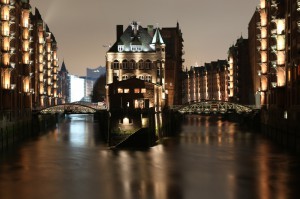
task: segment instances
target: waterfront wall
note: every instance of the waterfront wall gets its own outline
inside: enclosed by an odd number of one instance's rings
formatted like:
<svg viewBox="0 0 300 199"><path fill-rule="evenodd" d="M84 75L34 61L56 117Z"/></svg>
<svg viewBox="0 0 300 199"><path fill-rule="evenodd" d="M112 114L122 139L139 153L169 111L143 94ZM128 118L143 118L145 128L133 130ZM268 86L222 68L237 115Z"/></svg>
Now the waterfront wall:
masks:
<svg viewBox="0 0 300 199"><path fill-rule="evenodd" d="M0 119L0 150L4 150L9 147L27 138L33 137L38 135L47 129L54 127L58 119L57 115L39 115L30 113L26 111L17 115L17 116L13 113L2 113Z"/></svg>
<svg viewBox="0 0 300 199"><path fill-rule="evenodd" d="M298 109L294 108L289 111L285 111L284 109L275 108L271 108L267 109L261 109L261 132L269 137L276 142L284 147L293 151L300 152L300 122L297 121Z"/></svg>

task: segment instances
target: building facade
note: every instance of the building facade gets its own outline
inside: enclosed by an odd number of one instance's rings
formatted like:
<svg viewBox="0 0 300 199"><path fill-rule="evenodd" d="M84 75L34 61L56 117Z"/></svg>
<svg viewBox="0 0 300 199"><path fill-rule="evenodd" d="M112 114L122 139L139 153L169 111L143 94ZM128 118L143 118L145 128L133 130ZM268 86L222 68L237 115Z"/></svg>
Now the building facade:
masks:
<svg viewBox="0 0 300 199"><path fill-rule="evenodd" d="M135 78L154 84L161 87L159 96L161 96L160 103L152 104L156 111L160 111L166 104L166 96L167 92L165 88L165 44L160 32L159 28L154 29L153 26L149 26L145 29L136 22L132 22L123 32L123 25L117 25L117 40L113 46L109 50L106 55L106 82L108 87L113 83L130 79ZM113 108L114 104L109 104L111 93L108 92L112 90L108 88L106 96L108 104L108 108ZM152 99L143 99L146 101Z"/></svg>
<svg viewBox="0 0 300 199"><path fill-rule="evenodd" d="M259 21L256 25L260 32L256 35L260 43L257 47L260 57L258 74L260 78L260 87L259 91L261 99L262 109L262 122L266 127L268 133L273 134L280 132L285 132L280 135L286 144L295 146L300 150L299 145L300 141L298 133L300 128L299 124L300 106L300 52L300 25L299 21L300 13L300 0L275 0L269 1L265 0L261 0L258 7Z"/></svg>
<svg viewBox="0 0 300 199"><path fill-rule="evenodd" d="M227 60L220 60L213 62L209 63L205 63L204 66L192 66L188 72L187 69L183 78L183 104L188 103L197 102L205 100L215 100L228 101L228 83Z"/></svg>
<svg viewBox="0 0 300 199"><path fill-rule="evenodd" d="M183 38L181 30L178 22L176 27L166 28L163 27L161 30L161 34L164 41L166 45L166 51L165 72L166 70L165 76L166 78L165 87L168 92L168 105L172 106L173 105L178 105L182 104L182 82L183 64L185 60L181 57L184 55L183 44Z"/></svg>
<svg viewBox="0 0 300 199"><path fill-rule="evenodd" d="M255 99L250 101L250 104L255 104L257 108L260 108L260 75L259 77L258 72L260 69L260 63L259 65L260 59L260 52L259 54L260 46L260 42L257 36L258 35L260 34L260 29L257 28L257 23L261 22L260 21L260 16L258 10L255 10L255 11L248 25L248 36L249 56L249 61L251 72L252 83L253 93L254 91L253 96L255 96Z"/></svg>
<svg viewBox="0 0 300 199"><path fill-rule="evenodd" d="M248 39L245 39L241 36L236 42L236 44L230 47L228 53L228 71L229 77L228 93L229 101L237 103L246 105L250 105L255 104L255 92L253 86L253 79L252 79L250 62L249 53L249 44Z"/></svg>
<svg viewBox="0 0 300 199"><path fill-rule="evenodd" d="M43 107L49 105L53 105L58 103L59 94L57 90L57 72L58 68L57 47L57 43L54 36L42 19L37 9L35 10L35 14L31 13L31 8L29 0L1 0L1 38L0 42L1 46L1 72L0 93L1 97L0 106L1 111L7 110L14 111L30 110L33 108Z"/></svg>

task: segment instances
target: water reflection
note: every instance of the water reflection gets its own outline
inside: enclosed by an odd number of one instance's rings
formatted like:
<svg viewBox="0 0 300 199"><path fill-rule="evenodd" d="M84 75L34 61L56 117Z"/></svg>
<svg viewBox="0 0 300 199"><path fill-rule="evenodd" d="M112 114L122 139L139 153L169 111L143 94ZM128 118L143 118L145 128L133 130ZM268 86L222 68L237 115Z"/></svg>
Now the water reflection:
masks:
<svg viewBox="0 0 300 199"><path fill-rule="evenodd" d="M249 198L268 199L297 198L300 193L298 188L300 181L300 158L281 151L270 142L261 136L244 129L233 123L222 121L221 118L203 117L189 115L184 120L180 136L176 137L163 139L160 144L147 150L109 150L106 144L100 141L97 132L98 127L89 116L70 116L59 123L56 129L34 140L27 142L15 150L1 156L0 161L0 198L10 199L15 198L29 199L36 198L53 198L58 199L69 198L150 199L188 199L209 198L232 199Z"/></svg>

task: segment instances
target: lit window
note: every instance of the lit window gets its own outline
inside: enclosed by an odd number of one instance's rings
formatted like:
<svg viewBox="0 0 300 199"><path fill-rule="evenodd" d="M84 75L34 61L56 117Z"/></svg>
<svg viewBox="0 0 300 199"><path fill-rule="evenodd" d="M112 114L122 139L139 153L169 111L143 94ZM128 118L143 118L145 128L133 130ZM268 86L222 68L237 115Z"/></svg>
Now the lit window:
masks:
<svg viewBox="0 0 300 199"><path fill-rule="evenodd" d="M139 88L135 88L134 91L134 93L140 93L140 89Z"/></svg>
<svg viewBox="0 0 300 199"><path fill-rule="evenodd" d="M141 91L141 93L146 93L146 88L142 88Z"/></svg>
<svg viewBox="0 0 300 199"><path fill-rule="evenodd" d="M129 93L130 90L127 88L128 89L124 89L124 93Z"/></svg>
<svg viewBox="0 0 300 199"><path fill-rule="evenodd" d="M123 89L122 88L118 88L118 93L123 93Z"/></svg>

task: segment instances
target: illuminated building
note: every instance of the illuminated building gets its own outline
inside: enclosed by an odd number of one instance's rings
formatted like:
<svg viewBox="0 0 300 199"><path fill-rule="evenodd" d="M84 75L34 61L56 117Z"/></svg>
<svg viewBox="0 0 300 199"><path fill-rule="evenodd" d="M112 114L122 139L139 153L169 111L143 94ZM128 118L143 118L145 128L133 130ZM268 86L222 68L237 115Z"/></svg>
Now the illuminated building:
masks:
<svg viewBox="0 0 300 199"><path fill-rule="evenodd" d="M274 133L283 132L280 136L283 139L277 141L284 142L289 145L298 145L298 150L300 141L298 133L300 129L298 120L300 111L299 107L300 103L300 83L300 25L299 21L300 13L300 0L274 0L270 1L264 0L260 0L258 11L261 20L257 23L257 28L261 31L256 35L261 44L257 48L260 55L260 67L258 71L260 78L260 87L259 91L263 108L262 111L262 122L266 128L268 134L273 135Z"/></svg>
<svg viewBox="0 0 300 199"><path fill-rule="evenodd" d="M185 60L182 57L185 53L183 49L183 39L181 30L178 22L176 27L166 28L163 27L161 30L161 34L163 39L166 44L166 51L165 72L165 76L166 80L165 87L168 92L168 105L172 106L173 105L178 105L182 104L182 79L183 73L182 75L183 64Z"/></svg>
<svg viewBox="0 0 300 199"><path fill-rule="evenodd" d="M74 75L69 75L70 85L69 92L70 96L69 98L71 103L74 102L82 101L82 100L85 96L85 79Z"/></svg>
<svg viewBox="0 0 300 199"><path fill-rule="evenodd" d="M155 95L161 97L157 100L161 103L154 103L153 105L156 111L160 111L166 104L166 96L168 92L165 88L165 60L166 54L165 50L166 46L160 32L160 28L154 28L150 25L145 29L136 22L132 22L124 32L122 25L117 25L117 40L113 46L109 50L106 55L106 82L108 87L113 86L116 81L124 81L133 78L137 78L141 80L159 86L158 93ZM114 104L110 104L111 101L110 97L113 93L108 93L113 90L108 88L106 96L109 109L114 108ZM128 104L135 104L134 99ZM153 100L145 98L144 102Z"/></svg>
<svg viewBox="0 0 300 199"><path fill-rule="evenodd" d="M209 63L205 63L204 66L192 66L190 70L185 72L185 75L183 79L183 91L184 89L183 98L183 103L198 102L202 100L217 100L228 101L227 86L228 88L227 61L225 60L220 60Z"/></svg>
<svg viewBox="0 0 300 199"><path fill-rule="evenodd" d="M43 21L37 9L35 10L35 14L31 13L31 8L29 0L1 0L1 42L1 72L0 93L1 97L0 106L0 110L11 111L22 111L45 106L57 104L59 94L57 91L57 71L58 67L57 48L57 44L53 35L47 26Z"/></svg>
<svg viewBox="0 0 300 199"><path fill-rule="evenodd" d="M106 68L101 66L100 67L92 69L93 68L87 68L86 71L86 78L92 80L96 81L100 76L105 75L106 72Z"/></svg>
<svg viewBox="0 0 300 199"><path fill-rule="evenodd" d="M233 45L229 48L228 55L228 95L229 101L247 105L254 104L254 99L255 93L252 85L253 79L252 81L250 62L249 56L249 52L248 39L245 39L241 36L237 41L235 45Z"/></svg>
<svg viewBox="0 0 300 199"><path fill-rule="evenodd" d="M250 98L250 104L255 104L257 108L260 108L261 101L260 94L260 75L259 77L258 72L260 69L260 51L259 53L260 47L260 42L257 37L260 33L260 29L257 28L257 23L261 22L260 21L260 15L258 11L256 10L253 15L248 25L248 34L249 54L249 61L251 72L251 80L252 85L248 84L251 88L252 89L248 92L252 92Z"/></svg>

